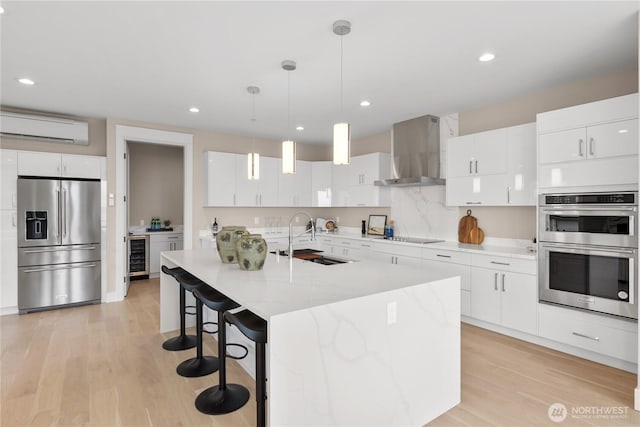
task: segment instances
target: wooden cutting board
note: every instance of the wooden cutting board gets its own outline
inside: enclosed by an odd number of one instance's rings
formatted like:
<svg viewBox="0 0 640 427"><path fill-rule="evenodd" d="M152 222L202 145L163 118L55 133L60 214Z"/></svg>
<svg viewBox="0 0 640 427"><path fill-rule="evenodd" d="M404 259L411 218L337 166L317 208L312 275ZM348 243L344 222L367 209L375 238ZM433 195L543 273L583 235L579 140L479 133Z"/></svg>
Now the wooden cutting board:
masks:
<svg viewBox="0 0 640 427"><path fill-rule="evenodd" d="M470 230L468 239L468 243L475 244L480 244L483 242L484 238L484 233L482 229L478 227L475 227Z"/></svg>
<svg viewBox="0 0 640 427"><path fill-rule="evenodd" d="M469 240L470 233L472 229L477 228L477 219L471 215L472 211L469 209L466 216L462 217L459 223L458 238L460 243L470 243Z"/></svg>

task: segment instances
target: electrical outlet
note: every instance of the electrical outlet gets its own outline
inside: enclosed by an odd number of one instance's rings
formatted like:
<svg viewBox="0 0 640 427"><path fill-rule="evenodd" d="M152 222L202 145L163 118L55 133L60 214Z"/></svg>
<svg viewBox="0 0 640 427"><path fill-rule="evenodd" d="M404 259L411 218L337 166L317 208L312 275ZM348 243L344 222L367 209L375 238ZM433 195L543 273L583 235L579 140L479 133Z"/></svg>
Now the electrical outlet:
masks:
<svg viewBox="0 0 640 427"><path fill-rule="evenodd" d="M339 223L340 222L340 218L338 215L336 218L336 223Z"/></svg>
<svg viewBox="0 0 640 427"><path fill-rule="evenodd" d="M396 324L397 320L397 304L395 301L387 304L387 321L388 325Z"/></svg>
<svg viewBox="0 0 640 427"><path fill-rule="evenodd" d="M295 220L296 221L294 222L299 223L299 219L296 215Z"/></svg>
<svg viewBox="0 0 640 427"><path fill-rule="evenodd" d="M254 223L255 225L259 225L259 217L257 216L255 217L254 218Z"/></svg>
<svg viewBox="0 0 640 427"><path fill-rule="evenodd" d="M140 219L140 226L144 226L145 224L145 223L144 219Z"/></svg>

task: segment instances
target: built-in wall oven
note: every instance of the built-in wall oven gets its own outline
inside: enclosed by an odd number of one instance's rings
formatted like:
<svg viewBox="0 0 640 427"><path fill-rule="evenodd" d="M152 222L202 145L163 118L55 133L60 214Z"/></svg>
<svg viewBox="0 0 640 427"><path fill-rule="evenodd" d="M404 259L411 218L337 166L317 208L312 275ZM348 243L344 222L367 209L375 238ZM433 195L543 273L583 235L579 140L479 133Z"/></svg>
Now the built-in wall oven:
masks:
<svg viewBox="0 0 640 427"><path fill-rule="evenodd" d="M637 281L638 241L636 236L638 207L637 192L614 193L550 194L541 195L539 201L539 298L541 302L556 303L629 318L638 319L638 288Z"/></svg>

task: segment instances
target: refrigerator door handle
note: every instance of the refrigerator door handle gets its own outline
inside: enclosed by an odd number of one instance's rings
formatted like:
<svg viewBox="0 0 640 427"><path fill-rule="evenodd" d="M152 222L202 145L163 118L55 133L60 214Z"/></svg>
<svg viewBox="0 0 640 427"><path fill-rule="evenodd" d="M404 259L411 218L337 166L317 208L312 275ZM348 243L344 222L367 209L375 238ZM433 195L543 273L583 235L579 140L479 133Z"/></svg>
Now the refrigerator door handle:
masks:
<svg viewBox="0 0 640 427"><path fill-rule="evenodd" d="M56 190L57 195L56 200L56 204L57 204L56 208L56 212L60 212L60 190L59 186ZM61 227L60 220L60 216L59 216L57 221L55 234L58 239L62 236L60 236Z"/></svg>
<svg viewBox="0 0 640 427"><path fill-rule="evenodd" d="M22 252L26 254L41 253L46 253L66 251L87 250L94 250L97 248L94 246L86 246L84 247L61 248L59 248L59 247L47 249L41 249L25 250Z"/></svg>
<svg viewBox="0 0 640 427"><path fill-rule="evenodd" d="M66 270L78 268L93 268L98 265L91 263L86 264L75 264L56 267L35 268L33 269L25 269L23 273L30 273L43 272L61 270Z"/></svg>
<svg viewBox="0 0 640 427"><path fill-rule="evenodd" d="M63 237L67 237L67 190L63 188L62 193L63 191L62 209L63 235Z"/></svg>

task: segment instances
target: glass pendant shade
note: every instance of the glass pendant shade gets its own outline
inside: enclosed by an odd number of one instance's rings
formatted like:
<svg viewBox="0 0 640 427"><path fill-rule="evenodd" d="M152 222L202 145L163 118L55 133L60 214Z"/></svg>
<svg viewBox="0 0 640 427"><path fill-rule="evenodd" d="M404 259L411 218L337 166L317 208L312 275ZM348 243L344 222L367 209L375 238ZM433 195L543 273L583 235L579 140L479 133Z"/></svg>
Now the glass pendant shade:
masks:
<svg viewBox="0 0 640 427"><path fill-rule="evenodd" d="M296 174L296 144L294 141L288 140L282 142L282 174Z"/></svg>
<svg viewBox="0 0 640 427"><path fill-rule="evenodd" d="M248 180L259 180L259 153L248 153Z"/></svg>
<svg viewBox="0 0 640 427"><path fill-rule="evenodd" d="M333 144L333 164L340 165L348 165L350 162L350 127L349 123L334 123Z"/></svg>

